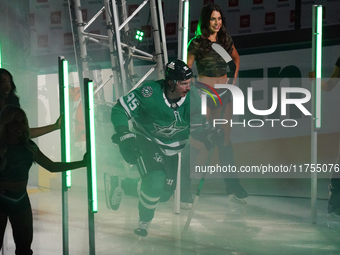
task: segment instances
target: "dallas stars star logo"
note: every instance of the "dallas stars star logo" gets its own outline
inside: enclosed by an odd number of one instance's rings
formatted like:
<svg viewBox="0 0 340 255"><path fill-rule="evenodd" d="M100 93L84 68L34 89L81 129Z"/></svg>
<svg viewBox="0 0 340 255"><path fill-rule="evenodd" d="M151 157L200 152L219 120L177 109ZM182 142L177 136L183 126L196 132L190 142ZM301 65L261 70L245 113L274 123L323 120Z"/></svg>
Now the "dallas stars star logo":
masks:
<svg viewBox="0 0 340 255"><path fill-rule="evenodd" d="M165 126L163 127L158 125L154 123L154 126L156 130L152 131L156 136L161 136L169 138L170 137L181 131L186 129L186 127L176 127L176 121L173 121L169 126Z"/></svg>

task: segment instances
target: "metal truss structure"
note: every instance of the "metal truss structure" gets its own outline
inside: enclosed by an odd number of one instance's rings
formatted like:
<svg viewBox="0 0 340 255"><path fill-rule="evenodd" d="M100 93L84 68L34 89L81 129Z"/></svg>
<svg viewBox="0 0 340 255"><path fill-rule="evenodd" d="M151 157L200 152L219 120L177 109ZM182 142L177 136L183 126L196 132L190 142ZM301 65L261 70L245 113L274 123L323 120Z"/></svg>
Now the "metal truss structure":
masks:
<svg viewBox="0 0 340 255"><path fill-rule="evenodd" d="M126 0L120 0L116 1L108 0L104 0L104 6L86 23L83 22L81 7L81 0L68 0L69 6L76 59L79 76L79 80L82 81L84 77L92 79L91 74L89 71L89 60L86 46L88 41L105 45L109 47L112 74L102 80L101 84L96 84L95 94L106 84L113 78L115 100L126 93L133 87L137 87L156 69L160 80L163 76L164 64L168 62L162 7L161 0L146 0L129 16L127 15ZM124 41L123 35L129 32L129 21L144 7L149 3L150 8L152 29L152 33L154 42L154 54L140 50ZM149 61L155 65L137 82L135 80L133 61L129 60L135 58ZM105 13L107 29L107 35L94 34L86 31L90 26L102 13Z"/></svg>

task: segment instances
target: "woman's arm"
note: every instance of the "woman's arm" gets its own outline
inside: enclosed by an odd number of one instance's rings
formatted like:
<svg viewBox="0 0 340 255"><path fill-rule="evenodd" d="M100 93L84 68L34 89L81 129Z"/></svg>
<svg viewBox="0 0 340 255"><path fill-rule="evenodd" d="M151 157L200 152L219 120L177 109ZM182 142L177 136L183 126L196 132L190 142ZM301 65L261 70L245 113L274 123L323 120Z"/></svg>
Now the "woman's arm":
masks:
<svg viewBox="0 0 340 255"><path fill-rule="evenodd" d="M235 47L233 45L232 49L233 48L231 56L236 66L235 71L233 82L233 84L236 84L236 82L238 75L240 64L240 57Z"/></svg>
<svg viewBox="0 0 340 255"><path fill-rule="evenodd" d="M85 167L87 164L87 154L84 155L83 160L79 161L69 162L54 162L52 161L47 157L38 149L33 159L36 162L41 166L47 170L51 172L62 172L79 168Z"/></svg>
<svg viewBox="0 0 340 255"><path fill-rule="evenodd" d="M327 81L321 81L321 87L323 91L327 91L327 92L332 90L340 80L340 67L336 66L335 66L332 73L330 77ZM315 78L315 71L311 71L310 73L309 71L309 77L310 81L313 81Z"/></svg>
<svg viewBox="0 0 340 255"><path fill-rule="evenodd" d="M191 69L193 65L195 60L195 55L192 54L188 52L187 60L187 64Z"/></svg>
<svg viewBox="0 0 340 255"><path fill-rule="evenodd" d="M340 67L336 66L335 66L331 75L327 82L322 82L322 90L327 91L331 91L336 85L339 82L340 78Z"/></svg>
<svg viewBox="0 0 340 255"><path fill-rule="evenodd" d="M56 130L60 129L61 125L61 118L63 116L59 116L59 117L55 123L53 124L41 127L34 128L30 128L30 136L31 138L35 138L51 132Z"/></svg>

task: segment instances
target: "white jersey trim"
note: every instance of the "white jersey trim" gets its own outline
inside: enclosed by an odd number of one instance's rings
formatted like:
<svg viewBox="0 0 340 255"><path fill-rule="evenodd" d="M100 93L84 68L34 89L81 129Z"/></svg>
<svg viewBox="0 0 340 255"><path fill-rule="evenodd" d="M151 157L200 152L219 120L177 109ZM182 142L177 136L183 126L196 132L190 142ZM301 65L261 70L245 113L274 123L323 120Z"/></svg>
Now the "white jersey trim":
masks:
<svg viewBox="0 0 340 255"><path fill-rule="evenodd" d="M171 107L171 105L168 100L163 90L163 97L166 104L170 109ZM176 103L179 107L183 104L185 100L187 95L184 96L186 97L183 97L177 102Z"/></svg>
<svg viewBox="0 0 340 255"><path fill-rule="evenodd" d="M132 118L130 110L126 104L124 100L123 96L119 98L119 100L122 106L130 118Z"/></svg>

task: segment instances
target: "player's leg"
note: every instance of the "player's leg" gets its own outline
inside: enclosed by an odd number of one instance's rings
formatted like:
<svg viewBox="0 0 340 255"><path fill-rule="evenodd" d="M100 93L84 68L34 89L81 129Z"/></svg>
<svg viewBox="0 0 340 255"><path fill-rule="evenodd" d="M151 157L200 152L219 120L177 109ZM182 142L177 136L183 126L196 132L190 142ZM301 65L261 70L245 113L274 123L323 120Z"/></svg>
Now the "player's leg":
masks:
<svg viewBox="0 0 340 255"><path fill-rule="evenodd" d="M123 196L123 194L132 196L139 197L140 183L141 182L140 178L127 178L123 179L122 177L108 174L109 173L104 173L104 183L106 203L108 209L118 210ZM140 156L138 159L137 168L142 176L143 173L140 170L140 163L142 160ZM143 139L139 136L137 136L137 142L143 145L146 139Z"/></svg>
<svg viewBox="0 0 340 255"><path fill-rule="evenodd" d="M139 217L140 215L139 226L135 229L135 233L142 236L146 236L148 228L154 216L154 213L157 206L158 202L164 202L168 201L173 194L176 187L177 174L178 160L178 155L168 156L164 155L159 149L155 147L154 151L150 150L143 154L144 161L147 160L146 154L149 154L149 159L147 164L144 163L147 169L152 169L142 177L142 181L139 204ZM160 169L161 168L162 170L151 171L153 169Z"/></svg>
<svg viewBox="0 0 340 255"><path fill-rule="evenodd" d="M141 178L126 178L121 180L121 186L123 190L125 195L134 197L139 198L141 187L141 182L142 182Z"/></svg>
<svg viewBox="0 0 340 255"><path fill-rule="evenodd" d="M178 162L178 154L171 156L164 156L164 171L166 176L166 180L165 184L160 201L161 202L165 202L169 200L174 193L177 184ZM190 190L189 194L191 198ZM190 179L190 174L189 177Z"/></svg>
<svg viewBox="0 0 340 255"><path fill-rule="evenodd" d="M136 235L146 236L148 233L148 228L154 216L154 213L159 201L163 191L165 184L166 180L166 176L163 170L157 170L148 173L142 177L141 191L140 194L138 207L139 211L139 223L138 227L134 231Z"/></svg>
<svg viewBox="0 0 340 255"><path fill-rule="evenodd" d="M140 160L138 163L138 170L140 174L142 179L140 192L139 197L139 202L138 206L139 212L139 222L138 226L134 231L137 235L146 236L148 228L154 216L154 213L164 188L166 180L166 175L164 171L165 160L166 156L160 150L157 144L149 141L143 137L139 138L143 145L141 148L142 152Z"/></svg>

